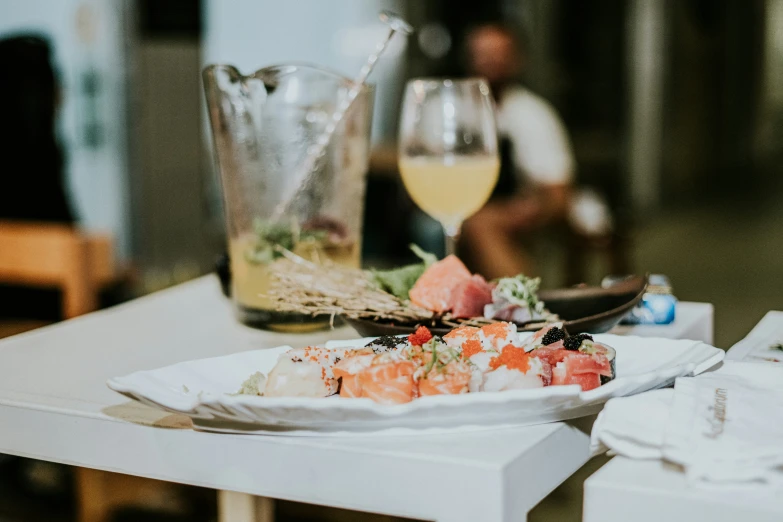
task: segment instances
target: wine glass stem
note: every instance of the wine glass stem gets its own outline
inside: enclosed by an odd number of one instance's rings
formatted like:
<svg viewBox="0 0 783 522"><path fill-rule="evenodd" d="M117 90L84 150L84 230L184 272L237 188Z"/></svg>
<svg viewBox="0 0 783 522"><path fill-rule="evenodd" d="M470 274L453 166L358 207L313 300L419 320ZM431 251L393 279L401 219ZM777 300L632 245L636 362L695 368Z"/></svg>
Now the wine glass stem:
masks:
<svg viewBox="0 0 783 522"><path fill-rule="evenodd" d="M457 245L459 240L461 228L461 224L456 224L458 225L444 226L445 241L446 251L446 255L457 255Z"/></svg>

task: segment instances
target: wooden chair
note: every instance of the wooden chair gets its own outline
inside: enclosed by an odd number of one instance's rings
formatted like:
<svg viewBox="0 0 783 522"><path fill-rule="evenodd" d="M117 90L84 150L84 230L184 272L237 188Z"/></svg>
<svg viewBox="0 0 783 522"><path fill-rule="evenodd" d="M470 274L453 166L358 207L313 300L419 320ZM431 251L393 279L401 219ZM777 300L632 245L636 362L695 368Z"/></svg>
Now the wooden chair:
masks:
<svg viewBox="0 0 783 522"><path fill-rule="evenodd" d="M0 283L24 286L58 288L62 294L62 309L65 320L97 310L99 291L125 275L116 270L111 237L104 235L86 234L66 225L0 221ZM78 512L77 519L81 522L107 522L117 507L135 505L165 511L182 510L182 503L175 488L165 482L84 468L75 468ZM45 324L39 321L19 321L15 319L9 324L0 323L0 338L36 328Z"/></svg>
<svg viewBox="0 0 783 522"><path fill-rule="evenodd" d="M103 235L87 235L67 225L0 221L0 283L24 286L58 288L62 294L62 309L64 318L68 319L97 310L99 290L115 278L115 267L111 237ZM79 519L83 521L105 520L107 503L99 500L104 497L109 474L97 470L77 469L77 487L79 494ZM41 321L14 320L0 323L0 337L23 332L44 325Z"/></svg>
<svg viewBox="0 0 783 522"><path fill-rule="evenodd" d="M24 286L43 287L53 287L62 290L62 310L65 318L71 318L94 310L97 306L97 282L91 271L91 247L87 238L74 229L65 225L4 222L0 222L0 282Z"/></svg>

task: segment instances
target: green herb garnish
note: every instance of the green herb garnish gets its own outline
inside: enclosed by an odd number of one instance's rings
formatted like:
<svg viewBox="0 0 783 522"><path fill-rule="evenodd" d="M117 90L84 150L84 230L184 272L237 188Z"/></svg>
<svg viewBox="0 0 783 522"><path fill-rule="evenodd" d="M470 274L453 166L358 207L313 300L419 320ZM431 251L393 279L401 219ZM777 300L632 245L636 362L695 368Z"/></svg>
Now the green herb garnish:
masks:
<svg viewBox="0 0 783 522"><path fill-rule="evenodd" d="M770 347L771 350L783 351L783 343L775 343L777 344L772 344Z"/></svg>
<svg viewBox="0 0 783 522"><path fill-rule="evenodd" d="M538 300L537 293L541 282L540 278L530 278L522 274L513 277L499 279L495 291L497 292L509 302L528 309L532 312L540 314L544 312L544 303Z"/></svg>
<svg viewBox="0 0 783 522"><path fill-rule="evenodd" d="M416 256L423 260L421 263L413 264L389 270L372 270L370 273L372 280L380 289L390 293L400 299L406 300L409 299L409 292L427 268L437 261L437 257L433 254L426 252L416 245L413 244L409 246Z"/></svg>

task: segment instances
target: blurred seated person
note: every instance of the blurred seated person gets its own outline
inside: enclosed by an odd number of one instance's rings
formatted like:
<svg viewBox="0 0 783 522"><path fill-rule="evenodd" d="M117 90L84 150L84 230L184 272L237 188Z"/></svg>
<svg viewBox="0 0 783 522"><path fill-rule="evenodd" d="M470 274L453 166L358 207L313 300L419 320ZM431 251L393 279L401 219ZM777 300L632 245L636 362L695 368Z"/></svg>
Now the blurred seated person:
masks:
<svg viewBox="0 0 783 522"><path fill-rule="evenodd" d="M51 56L51 49L46 40L33 36L16 36L0 40L0 220L54 223L73 225L75 219L67 198L63 175L63 157L57 141L55 124L60 95ZM52 320L60 319L59 297L55 291L13 287L0 284L0 317L26 318Z"/></svg>
<svg viewBox="0 0 783 522"><path fill-rule="evenodd" d="M461 251L474 270L489 278L493 278L533 272L533 263L523 241L533 233L545 227L564 226L574 212L573 204L575 163L570 141L565 128L555 109L545 100L516 82L525 65L525 57L512 33L502 25L489 24L475 27L466 37L466 58L469 75L487 78L496 102L500 145L501 167L498 183L489 202L463 225ZM595 196L583 195L579 199L595 207Z"/></svg>

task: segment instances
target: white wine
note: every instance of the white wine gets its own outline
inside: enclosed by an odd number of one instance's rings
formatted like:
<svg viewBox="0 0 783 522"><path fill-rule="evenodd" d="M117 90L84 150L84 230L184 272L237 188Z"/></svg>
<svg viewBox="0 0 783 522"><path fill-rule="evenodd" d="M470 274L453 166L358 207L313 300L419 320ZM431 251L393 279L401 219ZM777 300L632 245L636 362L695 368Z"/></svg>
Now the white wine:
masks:
<svg viewBox="0 0 783 522"><path fill-rule="evenodd" d="M463 221L481 208L489 198L497 182L500 165L498 157L481 157L458 156L442 158L400 158L399 166L404 184L415 203L425 212L442 223L446 228L459 226Z"/></svg>

